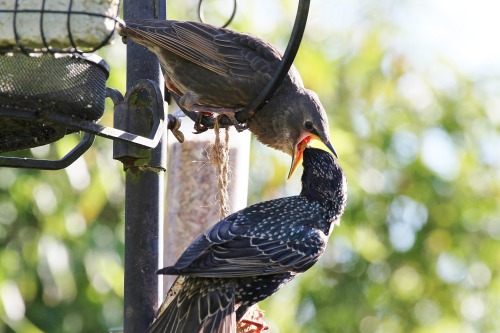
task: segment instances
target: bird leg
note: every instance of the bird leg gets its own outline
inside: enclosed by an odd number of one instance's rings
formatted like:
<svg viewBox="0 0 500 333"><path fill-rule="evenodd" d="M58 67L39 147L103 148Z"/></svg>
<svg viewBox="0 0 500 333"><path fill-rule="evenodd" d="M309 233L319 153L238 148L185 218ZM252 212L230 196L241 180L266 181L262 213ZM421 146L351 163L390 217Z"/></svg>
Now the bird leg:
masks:
<svg viewBox="0 0 500 333"><path fill-rule="evenodd" d="M233 108L217 107L205 106L197 104L199 97L195 92L189 91L182 95L175 87L167 76L165 76L165 84L171 95L173 96L180 108L190 112L198 112L198 117L194 124L195 134L205 132L208 128L201 124L202 117L214 113L225 115L232 123L238 132L248 129L248 126L239 122L235 117L236 112L243 111L243 108Z"/></svg>
<svg viewBox="0 0 500 333"><path fill-rule="evenodd" d="M238 132L241 132L247 129L248 129L248 125L244 124L242 124L236 119L235 114L238 112L243 111L244 108L236 108L232 109L228 108L212 108L216 110L214 110L210 111L219 114L224 115L229 118L235 128Z"/></svg>
<svg viewBox="0 0 500 333"><path fill-rule="evenodd" d="M189 111L193 111L201 113L213 113L220 114L224 115L229 118L232 123L238 132L244 131L248 127L244 124L240 124L235 117L235 114L238 112L243 111L244 108L232 108L218 107L204 106L195 103L199 100L199 96L193 92L186 92L178 101L178 103L181 108L184 108Z"/></svg>
<svg viewBox="0 0 500 333"><path fill-rule="evenodd" d="M202 123L202 119L205 115L202 113L197 113L197 118L194 125L195 132L193 133L198 134L203 133L209 129L208 127L203 125Z"/></svg>
<svg viewBox="0 0 500 333"><path fill-rule="evenodd" d="M214 113L224 115L229 118L229 119L237 131L241 132L247 129L249 127L245 124L242 124L236 119L235 114L238 112L243 111L244 108L235 108L211 107L198 105L194 105L190 111L196 111L202 113Z"/></svg>
<svg viewBox="0 0 500 333"><path fill-rule="evenodd" d="M166 88L168 89L170 94L179 106L184 113L188 112L192 112L191 110L187 109L182 105L180 101L182 97L180 92L172 86L170 80L165 79L166 84ZM197 134L202 133L208 130L209 128L201 124L202 117L206 115L197 111L197 118L195 121L194 127L195 131L194 133Z"/></svg>
<svg viewBox="0 0 500 333"><path fill-rule="evenodd" d="M259 308L257 304L255 304L248 308L247 306L243 307L239 307L237 313L237 321L239 313L244 311L243 317L238 321L237 326L237 333L260 333L268 329L268 327L263 319L265 313Z"/></svg>
<svg viewBox="0 0 500 333"><path fill-rule="evenodd" d="M181 121L178 115L172 114L168 114L168 122L167 129L169 129L173 134L180 144L184 142L184 136L182 132L180 131Z"/></svg>
<svg viewBox="0 0 500 333"><path fill-rule="evenodd" d="M258 321L247 319L243 319L238 323L239 331L239 332L252 333L260 333L263 331L268 330L269 327L262 321Z"/></svg>

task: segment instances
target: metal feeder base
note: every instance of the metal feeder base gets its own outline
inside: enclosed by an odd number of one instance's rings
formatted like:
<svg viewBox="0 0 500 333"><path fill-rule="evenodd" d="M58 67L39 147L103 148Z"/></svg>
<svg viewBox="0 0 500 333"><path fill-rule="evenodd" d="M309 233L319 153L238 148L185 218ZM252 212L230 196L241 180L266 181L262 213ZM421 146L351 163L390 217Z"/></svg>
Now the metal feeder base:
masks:
<svg viewBox="0 0 500 333"><path fill-rule="evenodd" d="M105 82L109 74L109 67L102 59L96 56L85 57L77 55L58 57L48 54L36 57L30 57L23 54L17 54L10 56L0 56L0 152L14 151L44 145L58 140L68 133L78 130L43 118L46 114L61 114L68 115L81 120L96 121L103 115L106 92Z"/></svg>

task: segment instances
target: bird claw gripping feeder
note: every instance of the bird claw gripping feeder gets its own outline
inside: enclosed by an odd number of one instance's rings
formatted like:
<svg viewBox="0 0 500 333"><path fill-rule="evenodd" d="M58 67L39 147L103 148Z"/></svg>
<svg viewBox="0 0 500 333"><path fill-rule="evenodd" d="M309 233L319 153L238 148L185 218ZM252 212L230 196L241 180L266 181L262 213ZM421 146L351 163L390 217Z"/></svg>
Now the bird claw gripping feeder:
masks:
<svg viewBox="0 0 500 333"><path fill-rule="evenodd" d="M81 142L63 158L56 161L0 156L0 166L46 169L60 169L66 167L88 150L97 135L151 149L157 146L163 132L164 111L160 91L156 83L148 80L139 80L123 99L118 91L106 87L109 70L108 63L91 53L108 43L114 32L115 22L119 7L119 0L99 0L75 1L45 0L36 2L25 0L0 0L0 129L0 154L39 146L55 142L67 134L84 131ZM142 121L134 118L144 117L144 113L135 113L126 121L116 115L124 110L130 97L134 97L134 103L139 103L137 97L150 106L147 117L149 128L138 135L127 132L133 123ZM97 123L104 113L105 97L110 97L115 105L115 129ZM172 123L168 126L175 129L177 118L170 117ZM135 105L129 107L135 110Z"/></svg>

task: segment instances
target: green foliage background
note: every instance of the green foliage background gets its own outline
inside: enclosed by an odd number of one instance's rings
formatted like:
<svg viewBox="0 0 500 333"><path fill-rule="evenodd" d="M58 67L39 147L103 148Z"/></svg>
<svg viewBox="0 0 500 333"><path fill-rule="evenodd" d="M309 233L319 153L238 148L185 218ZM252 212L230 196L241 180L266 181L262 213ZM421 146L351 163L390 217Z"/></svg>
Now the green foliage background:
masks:
<svg viewBox="0 0 500 333"><path fill-rule="evenodd" d="M357 1L349 2L313 1L306 34L295 62L307 87L318 92L329 114L332 138L349 182L349 201L341 225L334 230L328 249L320 263L262 304L271 332L388 332L500 332L500 320L497 314L500 304L500 213L500 114L497 94L500 87L499 77L465 74L446 59L437 58L423 66L417 66L410 56L419 50L399 49L389 42L398 38L398 28L393 19L394 11L419 5L411 1ZM112 143L99 138L94 147L70 168L55 172L0 168L0 332L102 332L122 324L123 276L124 185L121 165L112 159ZM295 13L296 1L240 1L240 8L232 28L261 36L284 49ZM299 176L285 183L289 158L252 141L249 203L297 193ZM124 47L118 42L99 53L111 64L112 72L108 85L124 91ZM73 135L55 144L24 153L42 158L62 156L80 137ZM179 4L169 1L169 18L195 20L195 0ZM208 9L207 15L215 25L226 15L223 0ZM345 10L348 18L333 27L328 21L334 11ZM111 126L109 111L102 122Z"/></svg>

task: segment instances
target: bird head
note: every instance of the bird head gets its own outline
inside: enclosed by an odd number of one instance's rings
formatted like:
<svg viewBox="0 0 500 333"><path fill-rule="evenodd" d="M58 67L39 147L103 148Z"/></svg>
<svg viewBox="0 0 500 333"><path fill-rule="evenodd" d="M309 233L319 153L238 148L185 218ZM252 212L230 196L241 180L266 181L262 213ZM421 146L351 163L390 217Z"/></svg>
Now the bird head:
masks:
<svg viewBox="0 0 500 333"><path fill-rule="evenodd" d="M291 138L290 142L294 144L291 149L292 162L288 176L289 179L303 159L303 150L313 141L318 141L324 144L338 159L338 156L330 140L328 119L325 111L321 104L317 95L312 91L308 90L304 90L302 97L295 107L295 112L289 113L294 116L290 121L296 126L289 126L294 129L291 133Z"/></svg>
<svg viewBox="0 0 500 333"><path fill-rule="evenodd" d="M330 202L337 205L336 207L341 213L346 202L347 181L341 168L336 162L334 157L328 152L321 149L308 147L303 152L303 162L304 170L302 176L302 188L301 195L324 202Z"/></svg>

